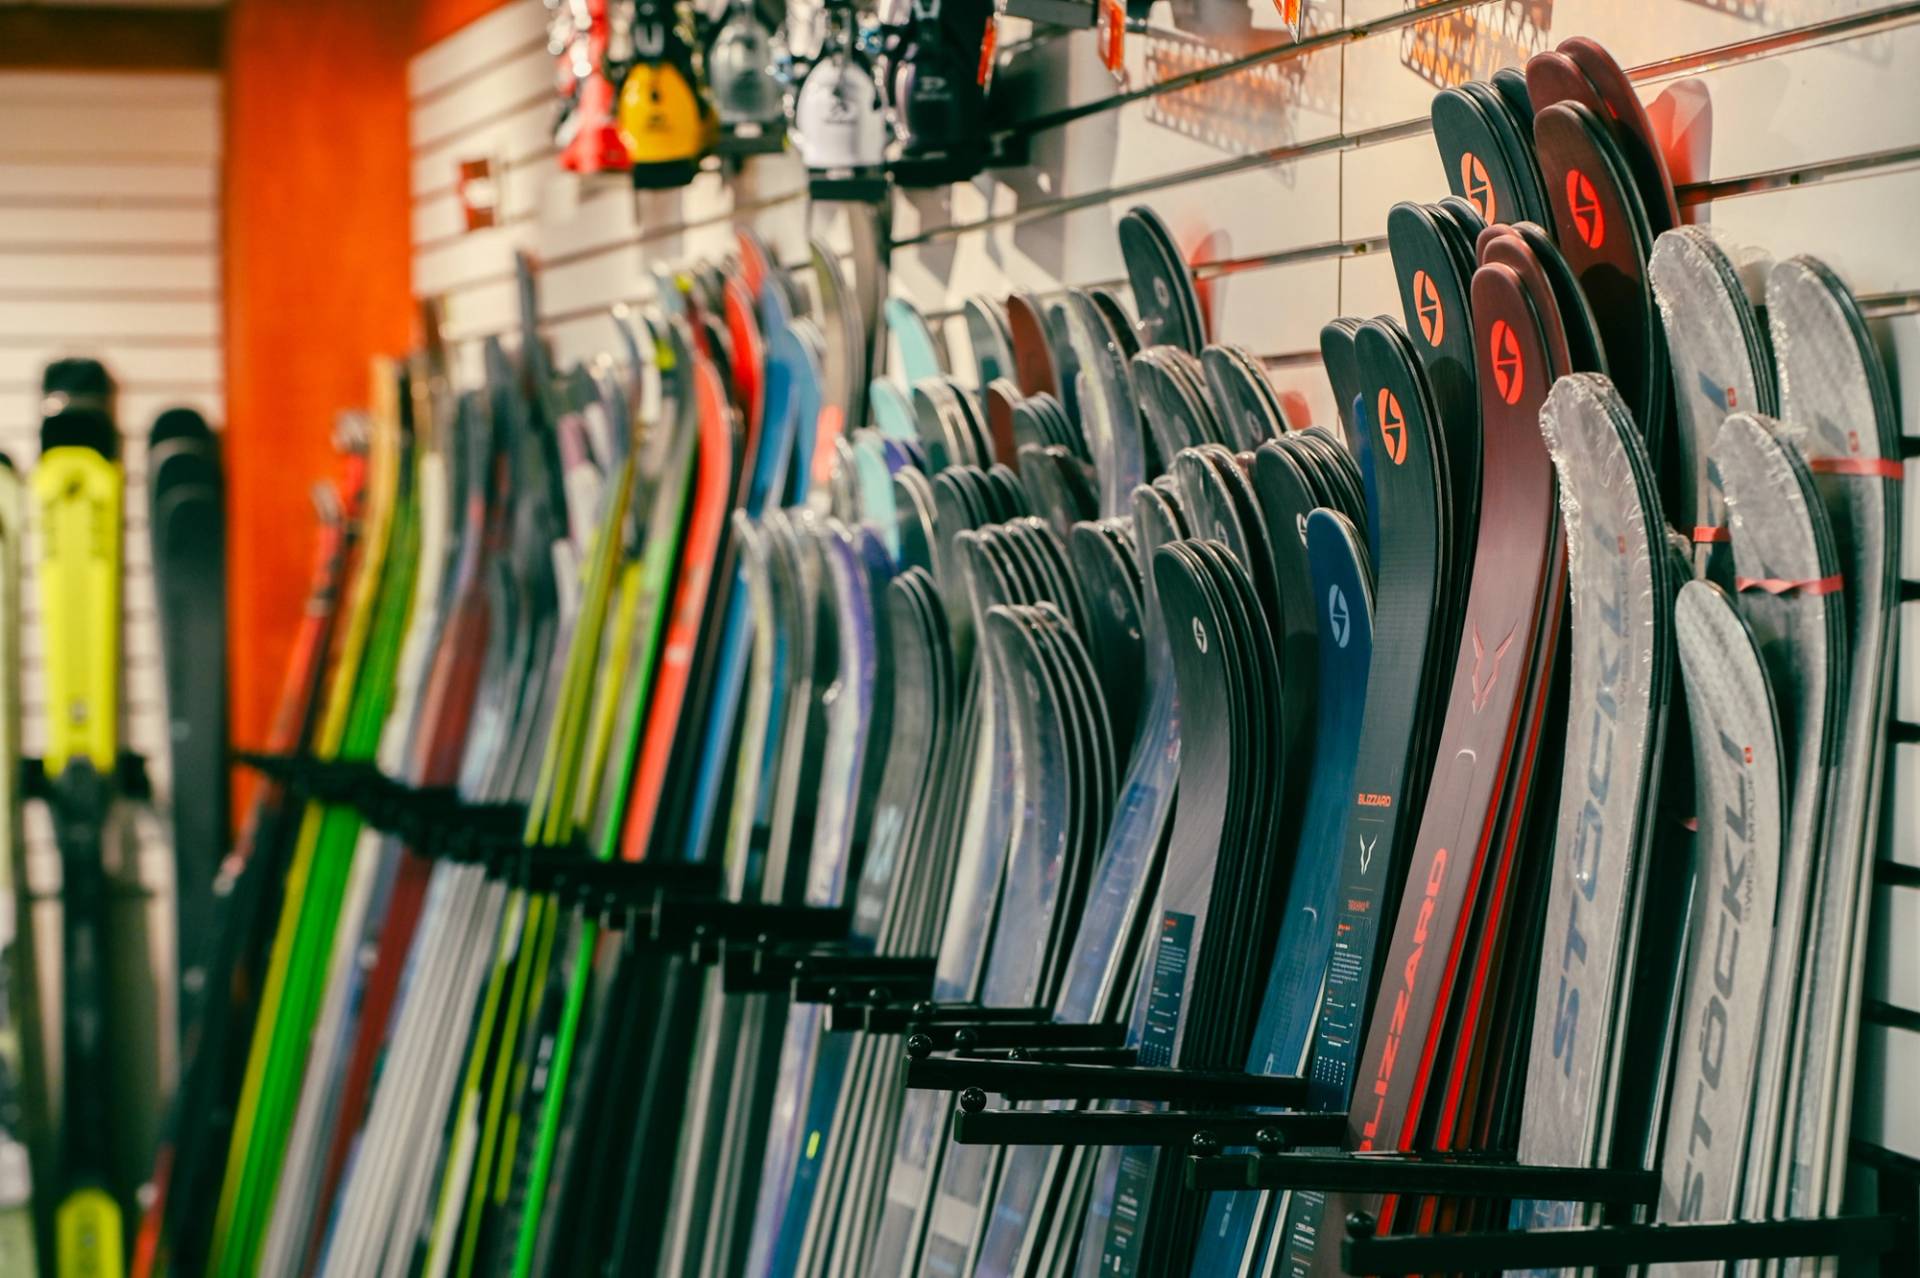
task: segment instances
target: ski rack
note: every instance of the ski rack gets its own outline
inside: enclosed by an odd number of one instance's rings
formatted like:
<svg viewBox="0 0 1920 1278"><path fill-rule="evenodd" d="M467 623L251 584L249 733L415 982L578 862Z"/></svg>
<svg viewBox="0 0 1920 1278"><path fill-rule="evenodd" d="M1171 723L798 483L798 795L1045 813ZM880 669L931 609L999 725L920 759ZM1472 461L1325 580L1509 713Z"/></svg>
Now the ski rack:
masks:
<svg viewBox="0 0 1920 1278"><path fill-rule="evenodd" d="M1338 1149L1348 1131L1348 1114L1304 1111L1304 1078L1135 1065L1132 1051L1044 1046L1047 1031L1111 1028L1053 1025L1040 1009L988 1009L922 1004L910 1010L941 1033L916 1032L908 1039L903 1081L911 1089L957 1092L951 1135L957 1144L1071 1147L1134 1146L1186 1151L1185 1182L1191 1191L1306 1190L1376 1197L1395 1195L1541 1200L1585 1204L1607 1223L1586 1226L1382 1236L1369 1213L1349 1213L1340 1243L1343 1269L1355 1275L1630 1266L1665 1263L1827 1256L1845 1260L1882 1259L1888 1272L1920 1273L1920 1161L1871 1150L1879 1185L1878 1211L1805 1219L1674 1224L1639 1221L1659 1202L1660 1174L1643 1168L1585 1168L1529 1164L1497 1155L1346 1152ZM990 1094L1009 1102L1133 1103L1134 1109L988 1108Z"/></svg>
<svg viewBox="0 0 1920 1278"><path fill-rule="evenodd" d="M521 839L526 817L525 805L510 803L477 804L464 801L453 787L415 787L393 780L368 761L321 760L306 756L235 751L233 761L259 772L297 798L353 808L368 826L399 839L420 857L486 865L492 873L505 874L509 863L524 858L528 850Z"/></svg>
<svg viewBox="0 0 1920 1278"><path fill-rule="evenodd" d="M945 1050L1002 1047L1119 1046L1119 1038L1102 1027L1054 1024L1047 1009L1030 1007L985 1007L978 1004L932 1001L935 956L846 955L836 956L835 981L816 979L817 968L795 966L791 993L794 1001L825 1004L827 1031L929 1036L937 1048ZM817 962L821 956L792 956Z"/></svg>
<svg viewBox="0 0 1920 1278"><path fill-rule="evenodd" d="M369 762L312 759L304 756L235 752L234 760L258 771L301 798L354 808L371 828L401 839L417 856L482 865L491 876L528 890L548 893L595 916L605 927L629 932L645 948L681 950L695 963L723 962L752 976L764 971L773 975L772 984L746 982L741 989L776 989L802 974L812 981L833 970L839 951L810 952L813 947L846 942L852 920L849 908L775 905L725 899L717 865L679 862L602 861L580 840L560 846L529 846L524 840L526 809L522 804L470 804L448 787L416 788L391 779ZM860 972L856 955L835 973L837 981ZM925 960L921 979L931 984L931 960ZM779 959L793 946L803 947L798 958Z"/></svg>

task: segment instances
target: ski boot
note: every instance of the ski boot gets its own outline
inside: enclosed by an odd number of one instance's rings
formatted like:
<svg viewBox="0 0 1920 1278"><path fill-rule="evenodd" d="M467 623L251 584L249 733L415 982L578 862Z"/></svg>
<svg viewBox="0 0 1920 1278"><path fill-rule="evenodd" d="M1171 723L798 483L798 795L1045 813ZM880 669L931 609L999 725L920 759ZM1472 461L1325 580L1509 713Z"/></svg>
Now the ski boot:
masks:
<svg viewBox="0 0 1920 1278"><path fill-rule="evenodd" d="M690 184L713 140L714 119L679 12L665 0L638 0L627 12L624 33L616 22L612 47L617 60L630 59L620 85L615 122L628 154L633 185L642 189L664 189Z"/></svg>

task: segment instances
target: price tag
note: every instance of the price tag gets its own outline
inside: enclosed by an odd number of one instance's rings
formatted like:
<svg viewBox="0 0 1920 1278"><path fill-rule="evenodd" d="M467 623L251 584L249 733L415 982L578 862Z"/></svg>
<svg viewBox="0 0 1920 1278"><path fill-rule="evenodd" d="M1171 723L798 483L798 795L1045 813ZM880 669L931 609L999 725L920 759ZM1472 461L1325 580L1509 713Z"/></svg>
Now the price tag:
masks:
<svg viewBox="0 0 1920 1278"><path fill-rule="evenodd" d="M462 210L465 230L469 232L493 227L497 224L500 190L492 157L460 160L458 164L456 189Z"/></svg>

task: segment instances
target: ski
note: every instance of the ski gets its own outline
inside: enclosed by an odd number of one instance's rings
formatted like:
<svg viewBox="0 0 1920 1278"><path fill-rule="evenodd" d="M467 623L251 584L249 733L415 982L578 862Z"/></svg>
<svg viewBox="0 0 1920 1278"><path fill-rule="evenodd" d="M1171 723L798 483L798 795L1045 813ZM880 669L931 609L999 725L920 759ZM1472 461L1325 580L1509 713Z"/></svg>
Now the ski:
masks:
<svg viewBox="0 0 1920 1278"><path fill-rule="evenodd" d="M1482 490L1486 495L1461 641L1430 785L1384 967L1388 981L1377 998L1356 1078L1362 1085L1349 1122L1350 1145L1359 1150L1411 1148L1440 1067L1439 1038L1459 973L1463 934L1482 890L1497 898L1511 863L1519 823L1501 818L1509 781L1521 785L1532 766L1544 691L1529 682L1539 648L1557 641L1565 567L1551 465L1536 422L1551 371L1548 333L1520 275L1496 263L1475 272L1472 293L1474 326L1488 337L1477 345L1485 441ZM1319 1247L1313 1254L1313 1273L1332 1270L1335 1248ZM1330 1196L1320 1213L1344 1220L1340 1196ZM1392 1219L1391 1199L1378 1204L1383 1221Z"/></svg>
<svg viewBox="0 0 1920 1278"><path fill-rule="evenodd" d="M229 1159L214 1261L216 1273L252 1273L272 1207L302 1083L308 1044L360 824L352 808L309 803L289 875L286 903L263 1004L272 1011L259 1022L266 1036L257 1035L235 1135L241 1157ZM370 759L384 720L412 585L417 530L402 490L402 446L398 378L393 367L377 368L367 533L349 609L345 647L317 744L323 758Z"/></svg>
<svg viewBox="0 0 1920 1278"><path fill-rule="evenodd" d="M1741 1213L1754 1219L1770 1212L1788 1086L1787 1071L1828 786L1837 769L1838 719L1848 680L1843 580L1830 522L1803 456L1791 441L1780 439L1772 423L1748 414L1735 414L1722 425L1713 456L1724 485L1731 528L1737 605L1760 646L1778 711L1787 780L1784 845L1781 851L1771 947L1778 961L1766 981Z"/></svg>
<svg viewBox="0 0 1920 1278"><path fill-rule="evenodd" d="M1568 745L1547 898L1545 943L1540 957L1519 1149L1521 1159L1545 1165L1606 1165L1614 1148L1612 1121L1623 1070L1639 1068L1627 1028L1639 990L1634 979L1664 740L1665 711L1672 661L1671 598L1664 518L1640 430L1609 382L1592 373L1565 378L1540 417L1561 486L1571 611ZM1577 1223L1573 1204L1536 1202L1516 1213L1518 1223L1541 1227Z"/></svg>
<svg viewBox="0 0 1920 1278"><path fill-rule="evenodd" d="M20 477L10 458L0 453L0 844L0 966L0 1271L36 1275L40 1270L35 1215L32 1144L26 1120L27 1080L24 1071L23 1032L38 1013L29 963L25 962L32 931L19 929L16 920L28 912L25 907L21 777L21 707L20 690L22 606L20 583L26 514Z"/></svg>
<svg viewBox="0 0 1920 1278"><path fill-rule="evenodd" d="M177 975L181 1027L191 1024L204 989L206 973L203 946L211 934L214 875L227 846L226 553L223 476L218 439L198 412L176 409L161 414L153 424L149 445L149 527L166 678L175 878L175 919L181 948Z"/></svg>
<svg viewBox="0 0 1920 1278"><path fill-rule="evenodd" d="M119 767L122 476L118 432L110 413L112 387L105 370L93 361L69 360L48 366L39 459L32 475L37 580L48 713L42 766L62 868L62 1076L57 1167L53 1169L55 1272L62 1278L117 1278L125 1270L124 1188L113 1181L107 950L108 884L103 857L112 829L112 808Z"/></svg>
<svg viewBox="0 0 1920 1278"><path fill-rule="evenodd" d="M1774 266L1767 278L1768 319L1780 368L1780 415L1805 458L1832 527L1845 583L1848 679L1825 810L1826 846L1817 872L1788 1079L1790 1086L1773 1210L1796 1216L1838 1211L1842 1201L1849 1130L1871 879L1868 868L1876 847L1893 675L1902 517L1898 485L1904 477L1896 415L1879 357L1847 287L1819 261L1799 256Z"/></svg>
<svg viewBox="0 0 1920 1278"><path fill-rule="evenodd" d="M1774 698L1754 635L1723 591L1707 582L1689 582L1681 588L1675 610L1675 634L1692 729L1701 830L1697 886L1682 998L1682 1020L1663 1149L1658 1220L1733 1220L1739 1206L1759 1051L1758 1039L1773 953L1771 943L1786 812L1785 766ZM1717 1274L1717 1264L1695 1264L1690 1272Z"/></svg>

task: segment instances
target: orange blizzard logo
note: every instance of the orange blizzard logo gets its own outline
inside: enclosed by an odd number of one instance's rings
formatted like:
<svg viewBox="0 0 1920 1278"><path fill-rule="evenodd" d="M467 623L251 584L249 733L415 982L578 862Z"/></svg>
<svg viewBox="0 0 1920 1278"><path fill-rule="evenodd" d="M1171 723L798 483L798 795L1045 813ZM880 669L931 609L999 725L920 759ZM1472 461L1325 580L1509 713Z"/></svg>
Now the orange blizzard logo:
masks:
<svg viewBox="0 0 1920 1278"><path fill-rule="evenodd" d="M1406 429L1401 407L1397 399L1388 388L1382 388L1378 393L1377 406L1381 436L1389 458L1396 466L1404 463L1407 447Z"/></svg>
<svg viewBox="0 0 1920 1278"><path fill-rule="evenodd" d="M1425 270L1417 270L1413 280L1415 311L1422 334L1430 346L1439 346L1445 334L1445 314L1435 283Z"/></svg>
<svg viewBox="0 0 1920 1278"><path fill-rule="evenodd" d="M1384 1047L1372 1086L1375 1101L1372 1115L1363 1123L1358 1148L1363 1151L1372 1150L1384 1115L1385 1100L1397 1067L1414 990L1429 938L1429 932L1440 891L1446 881L1448 850L1443 847L1436 849L1430 863L1423 897L1418 907L1413 948L1405 960L1390 1019L1385 1031Z"/></svg>
<svg viewBox="0 0 1920 1278"><path fill-rule="evenodd" d="M1460 161L1460 175L1463 195L1488 224L1497 222L1497 199L1486 167L1478 156L1469 151L1462 154Z"/></svg>
<svg viewBox="0 0 1920 1278"><path fill-rule="evenodd" d="M1588 248L1597 249L1604 243L1606 229L1603 214L1593 182L1579 169L1570 169L1567 175L1565 186L1570 217L1577 233Z"/></svg>
<svg viewBox="0 0 1920 1278"><path fill-rule="evenodd" d="M1517 404L1524 388L1524 361L1515 332L1506 320L1496 320L1492 327L1489 341L1492 371L1495 388L1507 405Z"/></svg>

